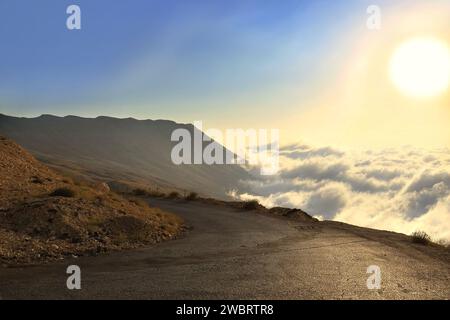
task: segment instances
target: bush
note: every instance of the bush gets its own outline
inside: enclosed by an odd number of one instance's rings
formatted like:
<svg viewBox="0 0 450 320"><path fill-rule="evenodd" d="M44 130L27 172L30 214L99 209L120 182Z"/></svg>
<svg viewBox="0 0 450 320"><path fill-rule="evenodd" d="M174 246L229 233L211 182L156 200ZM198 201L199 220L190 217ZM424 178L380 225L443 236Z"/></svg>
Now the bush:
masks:
<svg viewBox="0 0 450 320"><path fill-rule="evenodd" d="M31 178L31 182L37 184L43 184L44 182L45 181L41 178L37 176L34 176Z"/></svg>
<svg viewBox="0 0 450 320"><path fill-rule="evenodd" d="M70 198L75 196L75 191L66 187L61 187L63 188L58 188L53 191L50 195L50 196L55 197L65 197Z"/></svg>
<svg viewBox="0 0 450 320"><path fill-rule="evenodd" d="M148 191L144 189L140 188L138 188L133 190L133 194L136 196L146 196L148 195Z"/></svg>
<svg viewBox="0 0 450 320"><path fill-rule="evenodd" d="M148 192L148 196L152 197L159 198L165 197L165 193L161 192L157 190L152 190Z"/></svg>
<svg viewBox="0 0 450 320"><path fill-rule="evenodd" d="M411 235L413 243L423 244L425 245L430 243L431 242L431 238L426 232L422 231L417 231L411 234Z"/></svg>
<svg viewBox="0 0 450 320"><path fill-rule="evenodd" d="M258 209L260 205L258 201L256 200L248 200L250 201L245 201L243 204L243 209L246 210L254 210Z"/></svg>
<svg viewBox="0 0 450 320"><path fill-rule="evenodd" d="M186 195L186 200L191 201L196 200L198 198L198 194L195 192L191 192L187 197Z"/></svg>
<svg viewBox="0 0 450 320"><path fill-rule="evenodd" d="M177 192L172 192L166 197L173 199L179 198L180 196L181 195Z"/></svg>

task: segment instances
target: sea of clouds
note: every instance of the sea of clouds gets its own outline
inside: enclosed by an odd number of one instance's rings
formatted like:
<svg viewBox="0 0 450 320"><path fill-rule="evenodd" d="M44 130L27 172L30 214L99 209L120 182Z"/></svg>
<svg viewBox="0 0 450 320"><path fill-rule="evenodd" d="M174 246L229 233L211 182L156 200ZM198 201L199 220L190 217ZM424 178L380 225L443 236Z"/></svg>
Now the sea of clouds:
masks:
<svg viewBox="0 0 450 320"><path fill-rule="evenodd" d="M450 149L426 150L409 147L371 151L343 151L328 147L316 148L303 144L293 144L280 149L280 161L281 169L277 175L264 177L258 176L251 180L243 182L251 193L232 192L233 196L242 200L256 199L262 204L268 207L279 206L300 208L319 219L336 220L356 225L410 234L419 230L427 232L434 240L450 242Z"/></svg>

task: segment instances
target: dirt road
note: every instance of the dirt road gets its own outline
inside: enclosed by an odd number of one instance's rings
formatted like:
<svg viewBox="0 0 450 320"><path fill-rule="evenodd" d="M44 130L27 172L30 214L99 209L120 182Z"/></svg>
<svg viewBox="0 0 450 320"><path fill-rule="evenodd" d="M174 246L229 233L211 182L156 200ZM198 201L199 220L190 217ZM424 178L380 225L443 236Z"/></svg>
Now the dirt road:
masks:
<svg viewBox="0 0 450 320"><path fill-rule="evenodd" d="M404 236L385 232L368 230L335 223L305 223L196 202L151 200L151 204L179 214L192 228L182 238L149 248L132 251L114 253L104 256L75 259L45 266L7 269L0 269L0 298L7 299L208 299L443 299L450 299L450 259L448 251L413 244ZM78 291L69 291L66 286L66 267L74 263L81 267L82 289ZM372 265L379 266L381 271L381 290L368 290L366 282L369 276L366 269Z"/></svg>

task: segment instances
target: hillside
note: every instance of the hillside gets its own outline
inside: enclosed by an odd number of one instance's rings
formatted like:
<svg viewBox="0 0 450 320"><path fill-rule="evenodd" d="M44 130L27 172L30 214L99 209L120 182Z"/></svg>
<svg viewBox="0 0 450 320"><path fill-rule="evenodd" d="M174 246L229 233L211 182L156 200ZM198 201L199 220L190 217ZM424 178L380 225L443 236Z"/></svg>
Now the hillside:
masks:
<svg viewBox="0 0 450 320"><path fill-rule="evenodd" d="M174 188L195 191L212 197L224 199L228 190L239 188L240 181L248 178L248 173L237 165L184 165L178 166L172 163L170 155L175 142L171 142L171 133L178 128L184 128L192 132L196 129L191 125L178 124L172 121L123 119L100 117L93 119L82 118L73 116L61 117L46 115L35 118L18 118L0 115L0 134L12 139L29 151L37 158L50 166L75 175L81 174L87 177L114 182L124 182L170 189Z"/></svg>
<svg viewBox="0 0 450 320"><path fill-rule="evenodd" d="M150 207L137 199L126 199L110 191L106 184L91 185L75 184L69 179L55 173L36 160L26 151L10 140L0 137L0 264L22 264L46 261L75 256L96 254L104 251L136 247L142 245L155 243L175 237L182 228L182 221L178 217Z"/></svg>

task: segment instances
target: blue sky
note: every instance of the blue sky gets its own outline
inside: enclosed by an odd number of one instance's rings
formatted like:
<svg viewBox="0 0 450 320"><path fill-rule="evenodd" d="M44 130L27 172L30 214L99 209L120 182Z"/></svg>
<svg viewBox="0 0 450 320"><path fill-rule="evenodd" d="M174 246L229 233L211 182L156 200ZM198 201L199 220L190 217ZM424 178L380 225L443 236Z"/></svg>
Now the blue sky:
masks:
<svg viewBox="0 0 450 320"><path fill-rule="evenodd" d="M193 112L199 114L203 111L212 118L216 109L238 110L245 104L251 109L257 107L258 99L283 98L278 96L292 85L296 85L296 93L309 90L312 83L328 72L329 66L319 60L322 55L341 50L334 43L355 20L363 27L365 20L365 1L247 1L243 0L163 1L134 0L130 1L83 0L79 1L45 0L35 1L3 0L0 4L0 36L2 43L0 54L0 108L3 113L28 116L44 113L64 114L128 116L143 118L165 117L177 120L191 120L188 115ZM82 30L70 31L66 29L66 7L71 4L80 5L82 13Z"/></svg>
<svg viewBox="0 0 450 320"><path fill-rule="evenodd" d="M356 146L422 145L449 146L449 93L424 102L403 97L392 85L388 77L389 57L403 41L426 34L448 43L450 26L448 0L376 0L382 11L382 29L374 33L366 27L368 6L375 2L368 0L132 0L128 1L94 0L0 0L0 113L29 117L43 114L91 116L103 115L144 119L168 119L185 123L200 120L209 128L280 128L282 139L289 143L304 139L318 144ZM66 28L66 8L72 4L80 5L82 15L82 30L71 31Z"/></svg>

